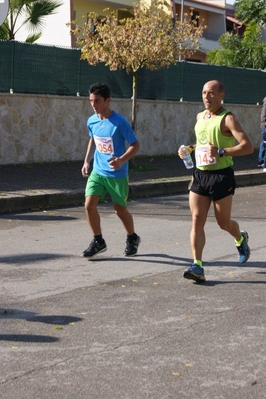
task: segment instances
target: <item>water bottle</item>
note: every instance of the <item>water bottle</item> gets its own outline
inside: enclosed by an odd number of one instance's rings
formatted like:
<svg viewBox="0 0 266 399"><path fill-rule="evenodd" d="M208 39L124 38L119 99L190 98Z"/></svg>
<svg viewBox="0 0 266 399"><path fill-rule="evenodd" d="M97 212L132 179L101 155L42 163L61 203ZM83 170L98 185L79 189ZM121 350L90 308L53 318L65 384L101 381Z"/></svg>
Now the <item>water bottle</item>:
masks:
<svg viewBox="0 0 266 399"><path fill-rule="evenodd" d="M195 166L194 165L191 155L189 151L185 145L182 145L181 148L182 151L184 156L183 161L187 169L191 169Z"/></svg>

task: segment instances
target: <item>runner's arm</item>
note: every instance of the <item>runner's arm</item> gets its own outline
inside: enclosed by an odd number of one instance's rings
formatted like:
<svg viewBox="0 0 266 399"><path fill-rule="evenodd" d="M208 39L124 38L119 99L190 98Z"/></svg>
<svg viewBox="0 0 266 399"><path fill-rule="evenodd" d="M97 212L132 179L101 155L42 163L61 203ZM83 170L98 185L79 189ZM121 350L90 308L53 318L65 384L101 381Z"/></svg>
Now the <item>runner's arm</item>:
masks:
<svg viewBox="0 0 266 399"><path fill-rule="evenodd" d="M233 156L238 156L247 155L253 153L254 148L250 139L235 116L232 114L227 114L224 120L224 127L223 127L225 135L229 135L227 134L230 133L236 138L237 143L234 147L224 148L225 152L224 155Z"/></svg>
<svg viewBox="0 0 266 399"><path fill-rule="evenodd" d="M128 147L125 153L119 157L115 157L115 155L109 163L110 167L114 169L115 170L119 169L124 163L128 161L135 155L136 155L140 148L140 145L138 141L136 141Z"/></svg>
<svg viewBox="0 0 266 399"><path fill-rule="evenodd" d="M229 137L234 136L237 142L233 147L227 147L223 148L224 150L224 156L239 156L251 154L254 151L253 146L249 137L245 132L240 123L232 113L226 115L221 125L221 130L223 135ZM216 146L211 143L209 143L207 154L212 157L219 157L218 150Z"/></svg>
<svg viewBox="0 0 266 399"><path fill-rule="evenodd" d="M83 166L81 170L82 176L84 177L88 176L89 170L90 161L93 159L96 146L93 138L90 138L87 149L85 157Z"/></svg>

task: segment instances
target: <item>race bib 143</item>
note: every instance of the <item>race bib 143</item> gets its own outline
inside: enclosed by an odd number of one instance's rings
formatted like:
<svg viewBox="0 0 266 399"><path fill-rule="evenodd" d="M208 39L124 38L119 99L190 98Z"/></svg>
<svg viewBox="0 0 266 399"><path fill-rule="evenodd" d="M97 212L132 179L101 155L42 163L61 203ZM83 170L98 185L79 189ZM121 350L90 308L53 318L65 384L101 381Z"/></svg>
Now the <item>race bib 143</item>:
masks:
<svg viewBox="0 0 266 399"><path fill-rule="evenodd" d="M205 146L197 146L196 149L195 153L196 163L197 166L205 166L212 165L216 164L216 157L211 157L207 155L207 147Z"/></svg>

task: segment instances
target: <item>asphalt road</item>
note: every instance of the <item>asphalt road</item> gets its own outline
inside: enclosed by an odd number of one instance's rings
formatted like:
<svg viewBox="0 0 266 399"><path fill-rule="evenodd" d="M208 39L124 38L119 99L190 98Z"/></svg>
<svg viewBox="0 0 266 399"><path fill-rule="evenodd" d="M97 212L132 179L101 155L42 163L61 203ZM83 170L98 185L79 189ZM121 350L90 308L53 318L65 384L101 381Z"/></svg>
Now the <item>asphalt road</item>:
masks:
<svg viewBox="0 0 266 399"><path fill-rule="evenodd" d="M233 216L249 234L252 253L247 264L239 266L233 239L217 226L211 210L206 227L207 244L204 252L206 284L196 284L182 277L183 270L192 262L189 242L190 222L187 195L156 197L131 201L129 207L134 216L136 231L143 240L137 257L124 258L125 234L109 203L100 205L103 233L109 250L90 261L79 256L92 239L82 207L0 215L0 237L1 243L0 268L0 355L0 398L7 399L171 399L266 399L266 297L265 222L264 210L266 185L238 188L234 199Z"/></svg>

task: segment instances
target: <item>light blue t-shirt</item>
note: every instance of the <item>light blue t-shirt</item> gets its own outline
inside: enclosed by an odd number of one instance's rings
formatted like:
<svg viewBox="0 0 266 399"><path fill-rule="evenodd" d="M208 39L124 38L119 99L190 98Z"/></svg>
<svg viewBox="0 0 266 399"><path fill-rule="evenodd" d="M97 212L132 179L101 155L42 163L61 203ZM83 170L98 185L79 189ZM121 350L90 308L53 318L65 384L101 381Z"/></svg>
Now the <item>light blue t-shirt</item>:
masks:
<svg viewBox="0 0 266 399"><path fill-rule="evenodd" d="M94 139L96 146L95 154L94 155L93 170L101 176L119 178L128 177L128 162L125 162L119 170L113 170L109 165L108 160L113 156L119 157L125 153L126 149L126 142L133 145L137 140L136 136L127 120L117 112L113 111L110 117L106 119L100 119L96 113L88 119L87 124L90 136Z"/></svg>

